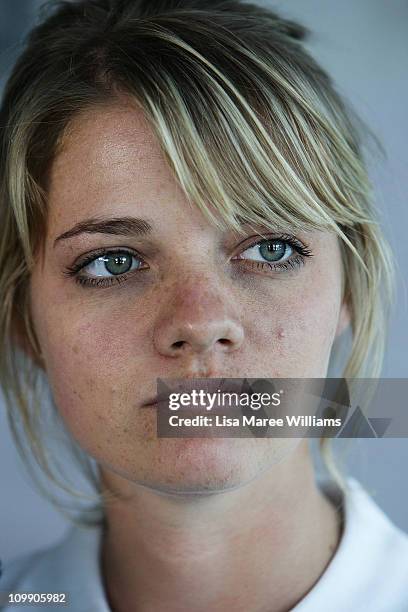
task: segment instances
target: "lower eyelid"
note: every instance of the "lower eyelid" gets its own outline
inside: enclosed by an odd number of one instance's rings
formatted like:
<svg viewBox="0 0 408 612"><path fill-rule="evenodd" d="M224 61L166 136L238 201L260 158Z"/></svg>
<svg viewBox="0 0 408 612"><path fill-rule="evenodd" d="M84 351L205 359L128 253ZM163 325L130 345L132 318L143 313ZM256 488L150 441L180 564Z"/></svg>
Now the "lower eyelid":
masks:
<svg viewBox="0 0 408 612"><path fill-rule="evenodd" d="M249 259L244 258L236 260L245 266L260 269L275 270L279 271L281 269L287 270L288 268L295 269L305 264L305 257L298 253L297 254L293 254L287 259L280 262L271 262Z"/></svg>
<svg viewBox="0 0 408 612"><path fill-rule="evenodd" d="M84 287L109 287L116 284L123 284L130 280L132 276L137 276L141 272L148 270L148 268L141 268L138 270L134 270L124 273L120 275L102 276L90 276L78 275L74 278L75 282Z"/></svg>

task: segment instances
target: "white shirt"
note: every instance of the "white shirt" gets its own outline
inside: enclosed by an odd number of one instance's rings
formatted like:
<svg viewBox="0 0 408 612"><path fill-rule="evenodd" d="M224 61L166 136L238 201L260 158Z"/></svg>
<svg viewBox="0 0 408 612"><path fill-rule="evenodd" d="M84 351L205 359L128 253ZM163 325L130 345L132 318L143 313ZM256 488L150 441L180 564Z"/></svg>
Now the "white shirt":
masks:
<svg viewBox="0 0 408 612"><path fill-rule="evenodd" d="M341 504L344 521L344 529L337 551L324 572L306 596L293 608L294 612L388 612L408 612L408 535L391 522L357 480L349 477L350 492L344 498L336 485L330 481L319 482L321 489L336 505ZM100 527L84 528L73 525L60 543L50 548L21 557L4 567L3 575L0 579L0 591L31 592L67 592L68 606L36 605L35 610L44 611L69 609L75 612L111 612L106 599L99 564L99 551L102 531ZM13 605L3 608L4 612L26 611L32 607Z"/></svg>

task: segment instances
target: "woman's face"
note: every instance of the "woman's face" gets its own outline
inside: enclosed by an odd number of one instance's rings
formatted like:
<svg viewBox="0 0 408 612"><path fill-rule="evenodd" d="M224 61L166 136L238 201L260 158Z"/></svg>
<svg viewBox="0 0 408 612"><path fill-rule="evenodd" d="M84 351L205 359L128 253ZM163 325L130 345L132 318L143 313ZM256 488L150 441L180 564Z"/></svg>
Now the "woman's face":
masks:
<svg viewBox="0 0 408 612"><path fill-rule="evenodd" d="M32 314L54 400L68 428L82 447L96 459L103 468L133 482L164 490L213 490L229 488L248 481L281 457L287 441L276 439L169 439L156 437L156 411L141 406L157 393L156 378L325 377L333 341L347 323L347 312L341 304L341 258L337 238L328 232L296 233L295 238L312 251L314 257L304 257L304 265L282 268L261 267L268 259L268 251L252 246L260 239L250 228L243 238L232 231L222 232L211 225L197 208L191 207L176 183L153 134L140 111L123 103L85 112L74 121L63 148L52 166L49 187L49 219L44 251L34 267L30 286ZM287 244L275 243L275 265L299 257ZM135 219L133 225L113 223L103 231L91 232L90 222L120 218ZM103 250L112 252L107 261L97 260ZM272 239L276 234L273 228L262 229Z"/></svg>

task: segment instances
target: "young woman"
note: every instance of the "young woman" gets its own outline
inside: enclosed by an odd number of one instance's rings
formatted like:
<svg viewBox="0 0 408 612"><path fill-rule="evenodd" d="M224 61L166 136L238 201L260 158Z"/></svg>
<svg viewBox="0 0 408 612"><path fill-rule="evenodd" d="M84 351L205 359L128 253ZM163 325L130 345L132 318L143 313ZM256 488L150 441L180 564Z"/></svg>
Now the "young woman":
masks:
<svg viewBox="0 0 408 612"><path fill-rule="evenodd" d="M379 376L392 272L389 250L376 220L360 144L360 124L335 91L329 77L301 46L306 30L271 11L235 0L81 0L57 2L33 32L7 83L0 114L1 136L1 378L13 433L22 451L25 437L39 466L57 483L58 456L48 456L41 428L43 401L37 382L45 377L60 424L96 470L100 520L91 527L84 511L61 544L18 559L3 569L1 591L52 594L52 610L65 600L74 611L235 612L408 611L408 536L391 523L356 480L341 476L331 458L329 438L322 439L321 451L332 478L318 484L307 439L161 438L156 435L156 410L145 408L155 400L157 378L325 378L335 342L348 327L352 333L351 351L339 377ZM4 610L19 609L9 596Z"/></svg>

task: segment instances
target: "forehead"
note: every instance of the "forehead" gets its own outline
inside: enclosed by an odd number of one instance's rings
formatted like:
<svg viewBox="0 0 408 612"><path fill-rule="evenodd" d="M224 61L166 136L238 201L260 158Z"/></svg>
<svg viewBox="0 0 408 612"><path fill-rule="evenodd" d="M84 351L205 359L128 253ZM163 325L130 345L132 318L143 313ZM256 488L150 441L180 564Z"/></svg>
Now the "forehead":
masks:
<svg viewBox="0 0 408 612"><path fill-rule="evenodd" d="M152 203L160 200L173 201L184 197L175 180L157 139L141 109L127 102L120 102L83 111L72 120L65 133L58 153L50 169L48 197L49 201L49 219L51 223L68 216L72 223L86 216L119 212L122 207L126 208L128 213L130 203L139 213L148 203L151 210Z"/></svg>
<svg viewBox="0 0 408 612"><path fill-rule="evenodd" d="M109 180L112 175L131 169L132 174L137 173L142 177L146 171L150 171L158 165L165 166L165 161L159 143L141 109L126 102L118 102L108 105L94 107L83 111L74 117L65 131L59 151L52 166L51 175L54 182L68 182L67 175L71 172L75 172L77 177L86 177L91 184L95 172L101 173L98 177L98 185L104 173Z"/></svg>
<svg viewBox="0 0 408 612"><path fill-rule="evenodd" d="M176 180L155 134L141 108L127 98L123 98L111 103L90 108L76 115L65 130L59 151L52 164L49 175L47 236L52 239L87 218L118 216L136 216L152 220L155 227L160 233L167 234L175 227L178 232L190 230L193 224L201 231L208 231L208 221L197 207L188 207L187 198Z"/></svg>

